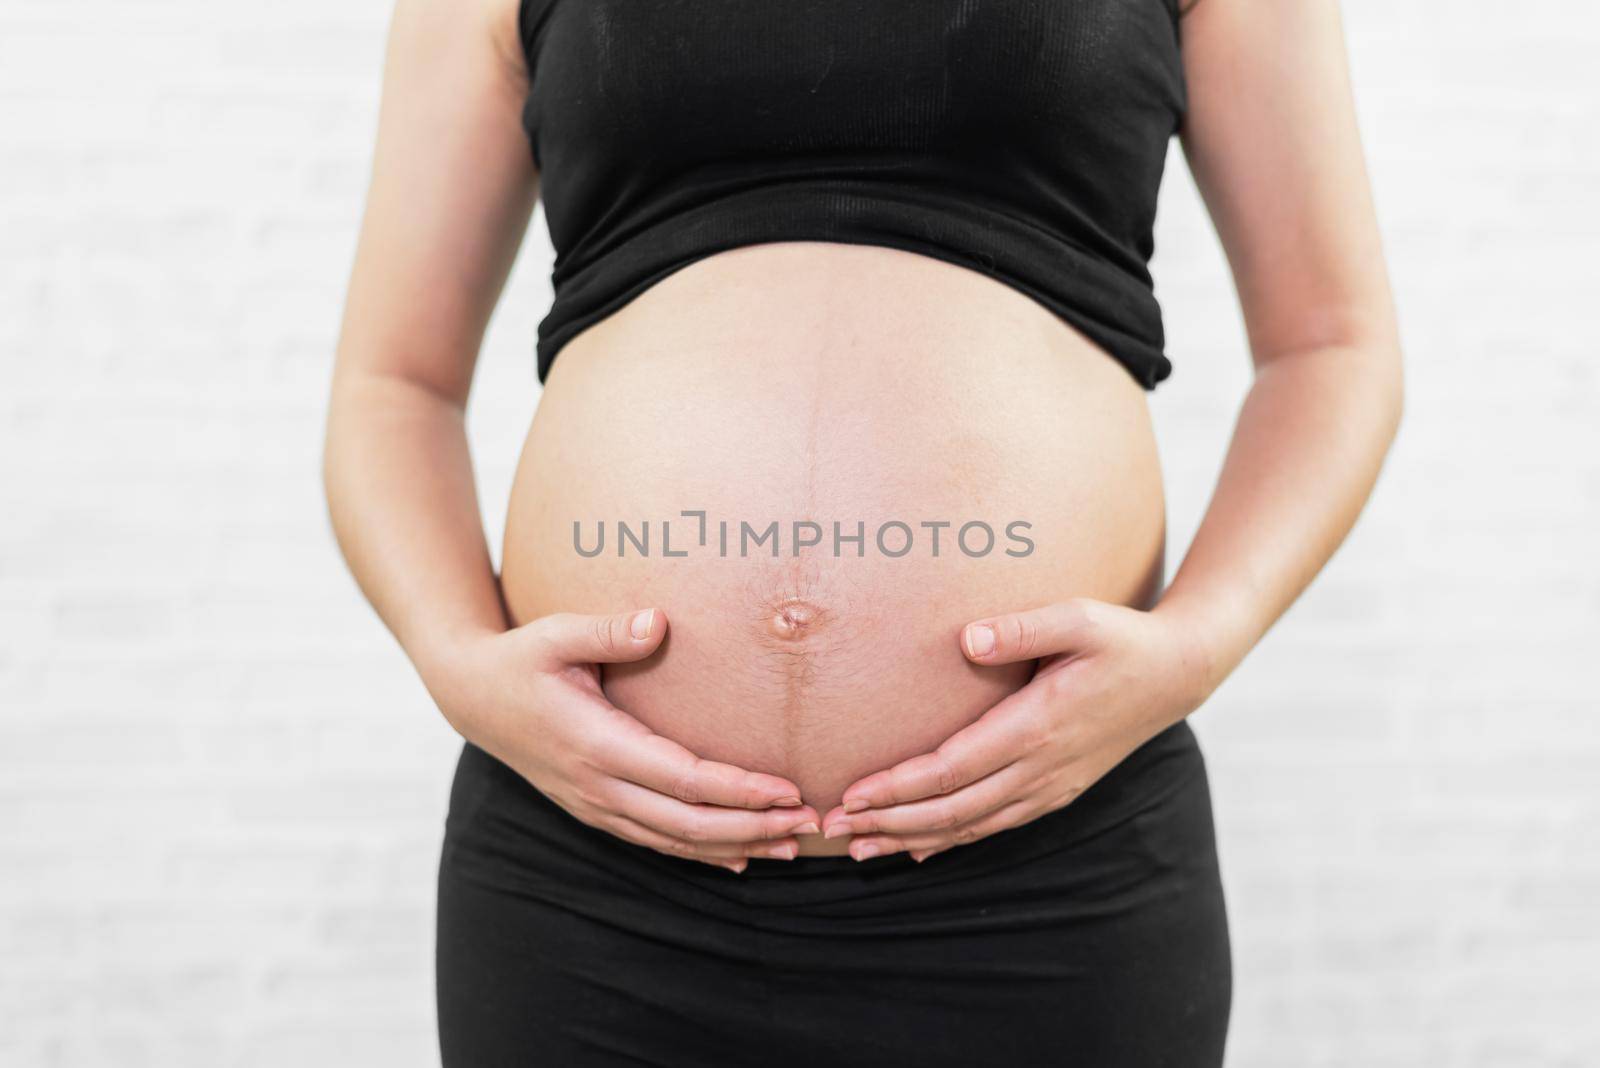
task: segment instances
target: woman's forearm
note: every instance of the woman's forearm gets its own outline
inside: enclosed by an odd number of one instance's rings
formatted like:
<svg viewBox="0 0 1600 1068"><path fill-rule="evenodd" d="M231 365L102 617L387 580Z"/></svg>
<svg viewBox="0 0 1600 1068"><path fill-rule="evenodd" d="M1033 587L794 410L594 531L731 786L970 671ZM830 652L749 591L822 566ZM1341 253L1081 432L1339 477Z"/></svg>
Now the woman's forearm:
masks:
<svg viewBox="0 0 1600 1068"><path fill-rule="evenodd" d="M508 624L482 527L461 404L404 377L354 370L336 377L332 392L324 457L324 484L337 541L362 592L421 671L429 659L461 636L504 630Z"/></svg>
<svg viewBox="0 0 1600 1068"><path fill-rule="evenodd" d="M1399 424L1403 392L1400 358L1396 343L1314 348L1263 362L1240 413L1222 472L1203 521L1178 571L1155 610L1192 628L1205 660L1204 695L1212 693L1319 572L1345 538L1368 499Z"/></svg>

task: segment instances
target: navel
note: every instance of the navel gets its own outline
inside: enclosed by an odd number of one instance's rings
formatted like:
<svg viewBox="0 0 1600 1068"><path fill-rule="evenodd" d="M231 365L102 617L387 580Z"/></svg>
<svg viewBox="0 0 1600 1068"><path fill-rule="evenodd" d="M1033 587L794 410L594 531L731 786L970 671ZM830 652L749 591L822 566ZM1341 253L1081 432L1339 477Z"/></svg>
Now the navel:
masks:
<svg viewBox="0 0 1600 1068"><path fill-rule="evenodd" d="M813 631L818 623L821 613L817 607L799 598L791 598L778 604L769 621L770 629L776 637L787 640L798 640Z"/></svg>

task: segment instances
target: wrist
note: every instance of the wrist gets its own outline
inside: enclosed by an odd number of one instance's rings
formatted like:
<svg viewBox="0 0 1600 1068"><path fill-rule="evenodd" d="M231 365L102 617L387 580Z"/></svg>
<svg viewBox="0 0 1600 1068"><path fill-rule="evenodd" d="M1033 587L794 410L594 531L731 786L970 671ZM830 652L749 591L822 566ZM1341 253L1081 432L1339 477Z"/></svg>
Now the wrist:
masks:
<svg viewBox="0 0 1600 1068"><path fill-rule="evenodd" d="M460 695L468 682L481 673L474 665L478 662L478 652L490 640L505 633L490 626L468 626L453 628L434 628L425 633L409 636L401 645L422 682L447 720L458 733L467 734L458 711L465 704Z"/></svg>
<svg viewBox="0 0 1600 1068"><path fill-rule="evenodd" d="M1197 609L1179 600L1162 599L1150 612L1153 616L1166 622L1175 636L1189 697L1189 712L1197 709L1206 702L1242 659L1238 641L1220 612L1203 608Z"/></svg>
<svg viewBox="0 0 1600 1068"><path fill-rule="evenodd" d="M425 683L432 689L435 682L446 683L460 673L463 663L490 640L503 635L513 628L496 575L491 589L481 591L466 602L435 605L434 611L414 612L394 632L404 651Z"/></svg>

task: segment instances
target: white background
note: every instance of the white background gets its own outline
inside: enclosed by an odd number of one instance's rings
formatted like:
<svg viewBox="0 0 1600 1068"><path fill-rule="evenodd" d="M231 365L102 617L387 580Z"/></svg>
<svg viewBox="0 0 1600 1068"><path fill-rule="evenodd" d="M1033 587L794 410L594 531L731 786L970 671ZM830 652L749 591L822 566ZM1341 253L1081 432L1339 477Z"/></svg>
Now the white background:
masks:
<svg viewBox="0 0 1600 1068"><path fill-rule="evenodd" d="M327 376L372 146L386 2L227 4L189 0L0 0L0 1064L420 1066L436 1062L431 985L433 879L455 741L343 570L325 522L317 464ZM1600 564L1600 345L1595 338L1600 227L1600 10L1580 0L1509 3L1352 0L1346 7L1360 110L1403 319L1409 382L1407 421L1369 512L1325 574L1194 721L1210 760L1236 950L1231 1066L1600 1065ZM1153 396L1170 493L1174 564L1198 521L1249 373L1229 276L1176 151L1162 205L1155 267L1177 371ZM492 329L470 417L489 529L496 543L514 458L537 395L531 348L551 258L541 215Z"/></svg>

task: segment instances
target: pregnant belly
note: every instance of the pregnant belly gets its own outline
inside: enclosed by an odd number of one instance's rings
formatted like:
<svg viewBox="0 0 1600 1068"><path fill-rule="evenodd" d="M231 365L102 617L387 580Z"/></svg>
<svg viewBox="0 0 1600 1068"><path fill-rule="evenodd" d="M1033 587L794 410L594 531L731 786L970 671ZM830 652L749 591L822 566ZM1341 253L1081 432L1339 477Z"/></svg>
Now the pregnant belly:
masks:
<svg viewBox="0 0 1600 1068"><path fill-rule="evenodd" d="M605 690L616 705L702 756L791 778L822 812L857 778L932 748L1028 680L1032 664L980 669L964 660L957 640L965 622L1079 595L1146 606L1160 585L1165 525L1159 466L1143 392L1123 369L1047 311L1013 289L957 266L886 248L783 242L711 256L675 273L567 346L547 381L512 488L501 581L515 623L556 611L609 612L652 606L664 610L671 628L662 649L644 663L604 669ZM802 841L803 853L841 852L844 842Z"/></svg>

